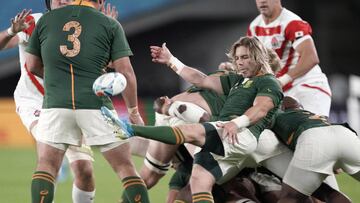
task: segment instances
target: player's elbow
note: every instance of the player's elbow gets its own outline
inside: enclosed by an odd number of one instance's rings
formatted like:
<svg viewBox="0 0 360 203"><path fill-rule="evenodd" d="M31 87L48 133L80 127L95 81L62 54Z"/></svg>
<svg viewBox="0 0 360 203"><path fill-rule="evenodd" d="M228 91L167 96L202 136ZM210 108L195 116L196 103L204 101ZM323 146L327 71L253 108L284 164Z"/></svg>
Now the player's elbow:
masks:
<svg viewBox="0 0 360 203"><path fill-rule="evenodd" d="M313 56L311 62L312 60L312 67L320 63L320 60L318 56L316 55Z"/></svg>
<svg viewBox="0 0 360 203"><path fill-rule="evenodd" d="M266 117L266 116L268 113L268 112L274 108L274 106L272 102L267 102L262 105L260 107L257 116L258 114L258 119L260 119Z"/></svg>
<svg viewBox="0 0 360 203"><path fill-rule="evenodd" d="M269 111L269 109L267 108L261 108L259 112L258 113L258 119L261 119L265 117Z"/></svg>
<svg viewBox="0 0 360 203"><path fill-rule="evenodd" d="M320 60L317 54L312 52L309 53L304 57L309 65L309 67L313 67L321 62L320 61Z"/></svg>

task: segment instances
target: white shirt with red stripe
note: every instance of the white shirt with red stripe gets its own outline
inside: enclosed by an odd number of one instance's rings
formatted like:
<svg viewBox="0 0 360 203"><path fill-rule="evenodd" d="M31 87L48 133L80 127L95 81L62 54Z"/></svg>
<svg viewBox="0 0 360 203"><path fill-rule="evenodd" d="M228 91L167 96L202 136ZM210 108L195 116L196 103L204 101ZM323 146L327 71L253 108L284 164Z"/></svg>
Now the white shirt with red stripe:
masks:
<svg viewBox="0 0 360 203"><path fill-rule="evenodd" d="M304 21L298 16L285 8L283 8L279 17L269 24L266 24L261 14L252 21L248 29L247 36L257 36L261 42L263 42L266 47L271 48L276 51L281 60L282 67L276 77L279 77L285 74L296 65L299 59L299 54L295 50L296 47L305 40L311 38L312 30L311 26L305 21ZM297 85L307 85L311 86L312 83L321 81L327 83L328 83L326 75L322 72L320 67L317 65L304 75L296 79L284 87L283 90L286 91ZM326 87L320 87L326 94L331 95L330 89Z"/></svg>
<svg viewBox="0 0 360 203"><path fill-rule="evenodd" d="M34 23L31 23L30 27L23 31L18 33L17 35L19 39L19 55L21 70L21 75L17 85L14 93L14 97L17 108L20 106L25 106L40 109L43 101L44 90L43 85L43 80L29 72L29 71L26 67L25 60L26 62L25 51L26 47L29 39L35 27L35 24L42 15L41 13L32 14L26 18L26 21L31 21L29 20L34 19Z"/></svg>

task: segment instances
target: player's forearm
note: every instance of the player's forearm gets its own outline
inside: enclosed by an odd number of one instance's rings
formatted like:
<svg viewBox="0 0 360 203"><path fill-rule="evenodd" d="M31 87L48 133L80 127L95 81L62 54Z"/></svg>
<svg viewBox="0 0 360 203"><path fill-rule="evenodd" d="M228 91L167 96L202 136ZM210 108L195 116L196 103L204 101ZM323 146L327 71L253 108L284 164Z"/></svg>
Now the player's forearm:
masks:
<svg viewBox="0 0 360 203"><path fill-rule="evenodd" d="M12 44L14 44L9 42L13 41L12 39L17 35L9 35L7 30L0 32L0 50L7 49L7 48L11 48L13 47Z"/></svg>
<svg viewBox="0 0 360 203"><path fill-rule="evenodd" d="M206 79L208 76L200 71L196 69L191 67L184 64L179 60L173 56L172 56L167 64L167 65L181 77L186 81L198 87L207 88L211 88L211 87L206 85Z"/></svg>
<svg viewBox="0 0 360 203"><path fill-rule="evenodd" d="M204 87L204 81L207 76L205 74L198 70L188 66L185 66L184 68L179 75L186 81L198 87Z"/></svg>
<svg viewBox="0 0 360 203"><path fill-rule="evenodd" d="M317 53L313 40L311 38L306 40L301 43L295 48L297 52L298 52L300 56L298 62L295 67L288 72L288 75L293 79L295 79L304 75L308 72L316 65L320 63Z"/></svg>
<svg viewBox="0 0 360 203"><path fill-rule="evenodd" d="M132 108L137 107L138 102L137 97L137 82L136 77L133 71L129 71L127 72L122 72L127 80L127 85L125 89L122 94L124 100L128 109Z"/></svg>
<svg viewBox="0 0 360 203"><path fill-rule="evenodd" d="M274 108L274 105L271 98L266 96L260 96L256 98L254 102L254 105L245 112L244 115L247 117L249 125L256 123L256 122L265 117L270 110Z"/></svg>
<svg viewBox="0 0 360 203"><path fill-rule="evenodd" d="M301 57L295 67L288 72L289 76L293 79L295 79L304 75L308 72L316 65L320 62L319 61L318 57L313 55L314 54L306 54Z"/></svg>
<svg viewBox="0 0 360 203"><path fill-rule="evenodd" d="M250 120L250 124L254 124L255 123L266 116L269 110L269 109L263 106L253 106L244 113L249 119Z"/></svg>

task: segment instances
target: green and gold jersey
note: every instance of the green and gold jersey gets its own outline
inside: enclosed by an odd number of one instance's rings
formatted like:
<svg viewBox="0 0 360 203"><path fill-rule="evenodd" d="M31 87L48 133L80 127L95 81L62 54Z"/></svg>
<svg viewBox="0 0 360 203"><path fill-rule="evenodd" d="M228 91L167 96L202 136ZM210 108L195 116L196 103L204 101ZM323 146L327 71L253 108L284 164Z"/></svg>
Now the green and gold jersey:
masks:
<svg viewBox="0 0 360 203"><path fill-rule="evenodd" d="M236 117L244 114L249 108L253 106L253 102L257 96L267 96L271 98L275 107L262 119L247 128L257 137L258 137L263 130L271 127L274 115L278 108L281 103L283 96L281 88L274 75L268 74L257 76L250 78L243 78L241 75L231 74L227 76L221 76L221 82L224 94L227 96L224 106L220 113L219 120L226 121L230 120Z"/></svg>
<svg viewBox="0 0 360 203"><path fill-rule="evenodd" d="M304 110L296 109L291 110L286 110L285 112L279 111L276 115L275 123L272 129L275 134L285 143L293 150L295 149L298 138L302 132L308 129L316 127L329 126L330 124L325 117L316 115L308 111Z"/></svg>
<svg viewBox="0 0 360 203"><path fill-rule="evenodd" d="M211 90L206 89L197 87L195 86L190 86L192 87L188 88L187 92L191 93L195 92L199 92L199 93L204 99L207 103L208 104L212 114L211 121L217 121L221 110L222 109L225 102L226 96L221 94L217 94L217 93ZM207 75L216 75L220 76L225 74L225 72L220 70L209 74Z"/></svg>
<svg viewBox="0 0 360 203"><path fill-rule="evenodd" d="M27 51L32 54L41 57L44 67L44 84L45 92L43 108L95 109L97 109L103 105L113 108L110 99L106 97L97 97L92 91L92 85L96 78L102 74L102 69L111 61L124 57L131 56L132 54L123 30L120 24L115 20L106 16L94 8L88 6L71 5L51 11L47 13L40 18L30 39Z"/></svg>

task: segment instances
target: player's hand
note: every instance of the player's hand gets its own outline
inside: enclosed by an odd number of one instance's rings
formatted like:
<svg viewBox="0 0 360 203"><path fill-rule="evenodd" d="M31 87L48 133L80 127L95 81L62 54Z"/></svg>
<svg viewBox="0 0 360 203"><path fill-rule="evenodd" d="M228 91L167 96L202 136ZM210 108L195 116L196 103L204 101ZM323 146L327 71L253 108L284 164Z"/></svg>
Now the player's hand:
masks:
<svg viewBox="0 0 360 203"><path fill-rule="evenodd" d="M218 122L216 125L221 128L223 128L223 132L221 136L221 137L224 141L225 138L227 142L231 144L235 144L235 142L239 144L239 141L237 136L238 130L238 128L235 123L230 121L231 122Z"/></svg>
<svg viewBox="0 0 360 203"><path fill-rule="evenodd" d="M111 5L112 4L108 3L107 2L106 7L105 9L105 4L102 4L101 8L101 12L105 14L105 15L114 19L117 20L118 16L118 11L115 6L111 6Z"/></svg>
<svg viewBox="0 0 360 203"><path fill-rule="evenodd" d="M218 69L221 70L230 71L234 71L235 69L232 63L228 62L223 62L219 64Z"/></svg>
<svg viewBox="0 0 360 203"><path fill-rule="evenodd" d="M153 62L158 63L169 65L169 61L172 56L171 52L169 50L166 46L166 43L164 43L163 42L162 47L156 46L150 46L151 55L152 59Z"/></svg>
<svg viewBox="0 0 360 203"><path fill-rule="evenodd" d="M144 122L140 114L141 113L137 113L133 114L129 114L129 119L132 124L141 125L143 126L144 124Z"/></svg>
<svg viewBox="0 0 360 203"><path fill-rule="evenodd" d="M26 17L30 15L32 11L31 9L29 10L24 9L24 10L16 15L14 19L13 17L11 20L11 31L15 34L22 31L30 26L31 22L32 24L34 20L33 18L31 21L26 22Z"/></svg>

